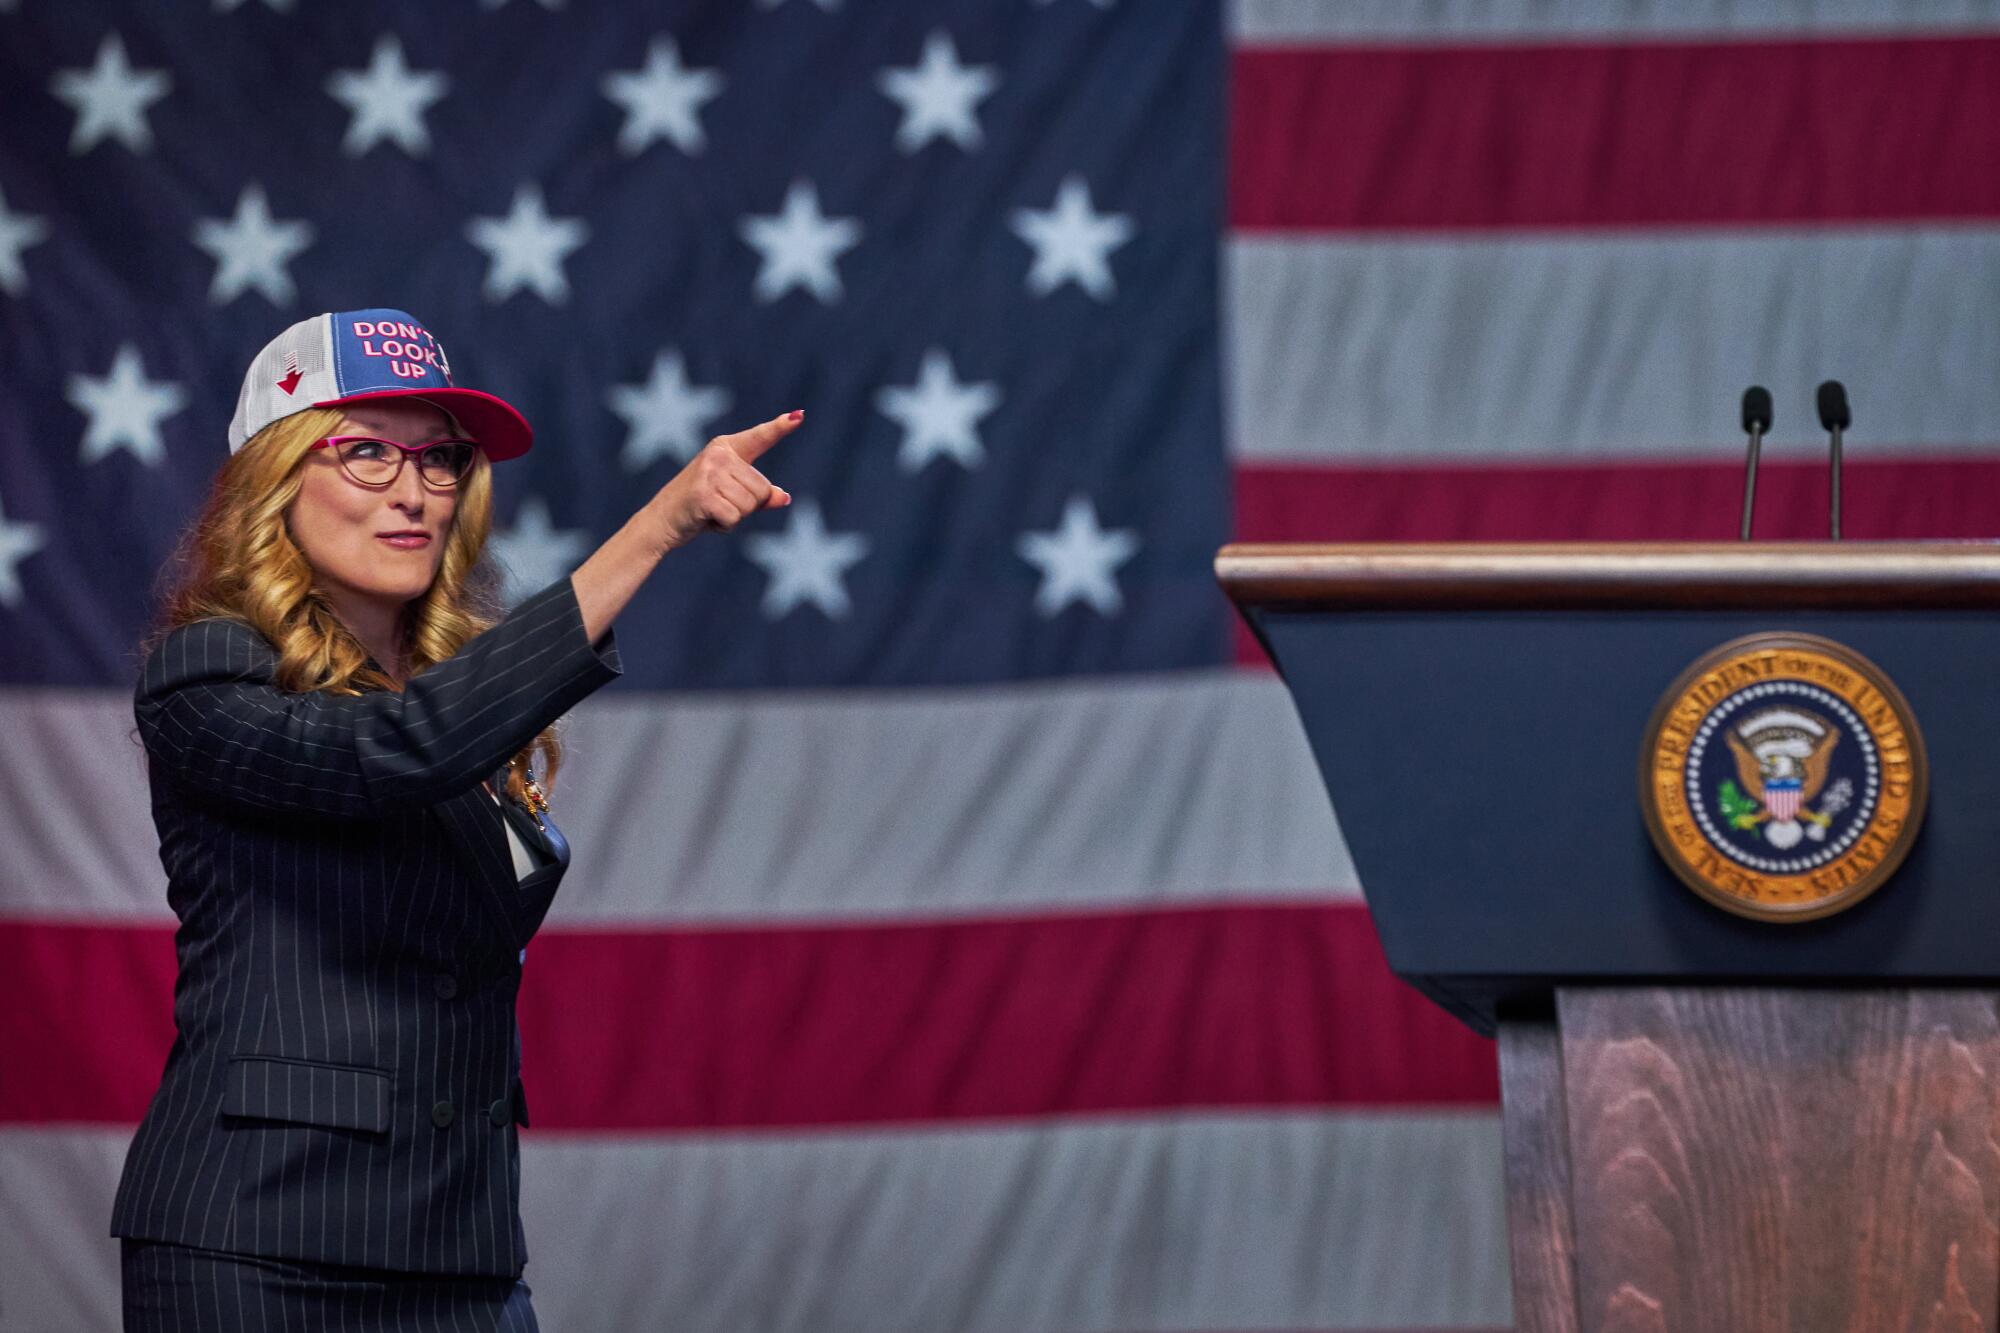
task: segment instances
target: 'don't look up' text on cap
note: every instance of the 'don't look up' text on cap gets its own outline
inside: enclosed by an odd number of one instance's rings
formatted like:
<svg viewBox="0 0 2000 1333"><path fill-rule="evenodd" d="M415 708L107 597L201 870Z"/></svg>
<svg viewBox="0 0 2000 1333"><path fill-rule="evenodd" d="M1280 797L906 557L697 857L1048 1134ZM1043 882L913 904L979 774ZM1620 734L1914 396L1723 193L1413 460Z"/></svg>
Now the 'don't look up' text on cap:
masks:
<svg viewBox="0 0 2000 1333"><path fill-rule="evenodd" d="M532 430L517 409L494 395L453 385L446 352L436 338L407 312L387 308L319 314L292 325L266 345L251 362L227 433L232 455L270 423L305 409L408 396L419 396L452 413L494 462L518 456L531 448Z"/></svg>

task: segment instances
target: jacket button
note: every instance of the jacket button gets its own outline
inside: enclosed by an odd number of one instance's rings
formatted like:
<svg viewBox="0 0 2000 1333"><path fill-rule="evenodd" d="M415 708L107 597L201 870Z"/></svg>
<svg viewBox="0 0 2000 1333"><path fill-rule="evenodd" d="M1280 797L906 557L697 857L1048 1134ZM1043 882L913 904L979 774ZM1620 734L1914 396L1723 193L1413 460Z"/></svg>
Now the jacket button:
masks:
<svg viewBox="0 0 2000 1333"><path fill-rule="evenodd" d="M434 984L435 993L441 998L449 1000L457 995L459 987L457 980L454 976L447 974L437 978Z"/></svg>
<svg viewBox="0 0 2000 1333"><path fill-rule="evenodd" d="M432 1109L432 1119L435 1126L441 1129L449 1127L453 1121L455 1114L455 1110L451 1102L444 1100L436 1102Z"/></svg>
<svg viewBox="0 0 2000 1333"><path fill-rule="evenodd" d="M512 1107L509 1099L503 1098L493 1102L489 1109L489 1118L495 1126L504 1126L510 1123L512 1119Z"/></svg>

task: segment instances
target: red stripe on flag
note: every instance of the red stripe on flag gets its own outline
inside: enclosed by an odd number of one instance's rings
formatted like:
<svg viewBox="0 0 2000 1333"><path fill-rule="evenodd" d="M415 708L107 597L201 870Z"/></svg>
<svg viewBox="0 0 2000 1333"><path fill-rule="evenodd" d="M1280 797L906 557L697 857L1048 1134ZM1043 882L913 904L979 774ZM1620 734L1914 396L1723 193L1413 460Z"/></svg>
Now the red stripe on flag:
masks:
<svg viewBox="0 0 2000 1333"><path fill-rule="evenodd" d="M1231 96L1229 218L1238 229L1393 230L1452 228L1547 228L1992 218L2000 215L2000 38L1947 38L1736 42L1240 49L1234 57Z"/></svg>
<svg viewBox="0 0 2000 1333"><path fill-rule="evenodd" d="M1305 464L1238 464L1235 471L1237 541L1398 541L1735 540L1740 520L1744 475L1740 461L1704 463L1616 463L1370 467ZM1857 540L1990 539L2000 535L2000 455L1949 459L1852 462L1843 472L1843 536ZM1829 478L1824 460L1812 463L1767 461L1759 470L1754 537L1760 540L1824 539L1829 529Z"/></svg>
<svg viewBox="0 0 2000 1333"><path fill-rule="evenodd" d="M175 1030L171 1010L176 964L172 930L154 927L86 926L0 922L0 975L8 978L4 1004L0 1004L0 1122L137 1122L158 1082Z"/></svg>
<svg viewBox="0 0 2000 1333"><path fill-rule="evenodd" d="M1650 540L1734 540L1738 534L1744 477L1740 462L1367 467L1308 464L1240 464L1235 468L1236 540L1316 542ZM2000 535L2000 457L1849 463L1843 475L1843 536L1859 540L1990 539ZM1824 462L1762 465L1758 479L1755 536L1761 540L1824 539L1829 527L1829 479ZM1237 618L1237 661L1262 666L1268 660Z"/></svg>
<svg viewBox="0 0 2000 1333"><path fill-rule="evenodd" d="M671 1130L798 1127L1212 1107L1376 1106L1497 1103L1493 1050L1388 973L1366 908L1353 904L1227 906L960 922L678 930L546 930L530 945L519 1009L534 1126L573 1130ZM168 1043L172 956L167 928L0 924L0 971L14 978L15 997L0 1024L0 1122L131 1122L140 1115L157 1081Z"/></svg>

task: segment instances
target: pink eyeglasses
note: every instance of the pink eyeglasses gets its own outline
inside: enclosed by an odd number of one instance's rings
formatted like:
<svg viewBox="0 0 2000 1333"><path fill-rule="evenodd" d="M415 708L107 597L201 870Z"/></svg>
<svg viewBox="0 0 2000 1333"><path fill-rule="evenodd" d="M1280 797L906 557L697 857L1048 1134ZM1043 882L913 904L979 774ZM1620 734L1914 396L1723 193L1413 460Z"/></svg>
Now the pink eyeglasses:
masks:
<svg viewBox="0 0 2000 1333"><path fill-rule="evenodd" d="M368 436L330 436L315 442L310 448L332 447L343 471L360 485L379 488L392 484L399 477L407 455L416 455L420 477L428 484L440 488L453 488L471 469L480 447L475 440L449 438L415 446Z"/></svg>

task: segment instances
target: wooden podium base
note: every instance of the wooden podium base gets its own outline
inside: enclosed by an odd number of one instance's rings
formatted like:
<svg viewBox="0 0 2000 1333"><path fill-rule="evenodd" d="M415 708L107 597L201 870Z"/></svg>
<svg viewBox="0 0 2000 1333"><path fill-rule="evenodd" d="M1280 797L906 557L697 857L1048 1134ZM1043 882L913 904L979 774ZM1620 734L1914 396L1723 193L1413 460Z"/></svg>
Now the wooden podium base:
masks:
<svg viewBox="0 0 2000 1333"><path fill-rule="evenodd" d="M1942 1333L1994 1329L2000 1317L2000 1029L1993 989L1558 988L1554 1021L1502 1021L1499 1032L1516 1324L1523 1333L1750 1333L1859 1333L1905 1329Z"/></svg>

